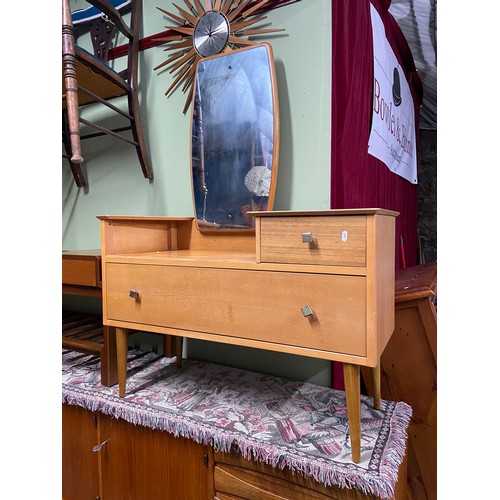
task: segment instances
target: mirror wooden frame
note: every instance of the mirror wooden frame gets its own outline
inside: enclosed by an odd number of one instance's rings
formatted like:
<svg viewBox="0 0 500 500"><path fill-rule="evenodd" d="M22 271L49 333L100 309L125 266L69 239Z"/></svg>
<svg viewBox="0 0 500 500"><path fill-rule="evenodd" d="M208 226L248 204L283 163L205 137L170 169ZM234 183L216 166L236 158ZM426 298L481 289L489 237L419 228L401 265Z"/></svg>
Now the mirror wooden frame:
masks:
<svg viewBox="0 0 500 500"><path fill-rule="evenodd" d="M247 215L248 211L273 210L278 168L279 146L279 112L276 74L272 49L269 43L262 43L204 58L198 62L196 69L191 117L190 167L193 204L197 226L200 231L254 231L254 217ZM252 110L252 117L246 115L244 110ZM256 87L265 94L256 96ZM245 102L251 103L245 108ZM272 129L272 141L269 134ZM258 158L262 159L259 165Z"/></svg>

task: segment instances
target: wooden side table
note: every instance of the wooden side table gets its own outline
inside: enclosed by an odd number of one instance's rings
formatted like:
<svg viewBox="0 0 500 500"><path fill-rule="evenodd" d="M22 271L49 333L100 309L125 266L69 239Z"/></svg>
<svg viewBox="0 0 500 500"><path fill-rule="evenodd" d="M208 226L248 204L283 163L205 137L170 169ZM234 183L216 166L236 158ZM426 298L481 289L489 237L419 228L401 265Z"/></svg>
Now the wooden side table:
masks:
<svg viewBox="0 0 500 500"><path fill-rule="evenodd" d="M102 317L92 314L63 312L62 329L62 347L76 351L100 356L101 362L101 384L108 386L115 385L118 381L116 357L116 333L114 328L102 324ZM62 251L62 294L96 297L102 297L101 278L101 257L100 250L82 250L78 251Z"/></svg>

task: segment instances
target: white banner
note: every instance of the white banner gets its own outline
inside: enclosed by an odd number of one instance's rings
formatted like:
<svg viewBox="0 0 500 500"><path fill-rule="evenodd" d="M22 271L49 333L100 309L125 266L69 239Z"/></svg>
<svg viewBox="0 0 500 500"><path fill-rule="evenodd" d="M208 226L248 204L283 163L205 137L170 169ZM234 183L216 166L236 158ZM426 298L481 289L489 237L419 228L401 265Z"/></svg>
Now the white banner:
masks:
<svg viewBox="0 0 500 500"><path fill-rule="evenodd" d="M383 23L376 9L370 3L373 38L374 62L374 78L372 127L369 138L368 147L368 153L381 161L393 172L403 177L413 184L417 184L417 162L414 111L414 102L404 73L386 37Z"/></svg>

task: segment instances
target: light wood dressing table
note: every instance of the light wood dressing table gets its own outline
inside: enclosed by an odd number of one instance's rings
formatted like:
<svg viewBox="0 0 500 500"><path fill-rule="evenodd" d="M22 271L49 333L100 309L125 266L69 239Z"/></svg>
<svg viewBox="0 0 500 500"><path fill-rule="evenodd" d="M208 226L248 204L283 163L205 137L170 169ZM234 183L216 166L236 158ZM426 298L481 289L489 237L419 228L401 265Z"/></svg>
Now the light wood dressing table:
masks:
<svg viewBox="0 0 500 500"><path fill-rule="evenodd" d="M360 366L374 368L374 408L380 406L380 357L394 330L395 222L396 212L376 208L351 210L250 212L255 219L255 232L201 232L192 217L100 216L104 324L116 328L119 393L122 398L126 392L127 340L129 330L142 330L176 337L178 362L181 367L182 337L193 338L326 359L343 363L353 462L360 461Z"/></svg>
<svg viewBox="0 0 500 500"><path fill-rule="evenodd" d="M362 209L315 211L272 211L278 166L279 120L276 77L271 46L264 43L207 57L198 62L194 81L191 123L191 177L195 217L100 216L104 324L116 327L119 393L122 398L126 391L127 337L130 329L164 334L175 347L179 369L182 364L182 338L187 337L343 362L352 452L354 462L360 461L360 366L372 367L375 374L374 406L380 406L379 358L394 329L395 212L381 209Z"/></svg>

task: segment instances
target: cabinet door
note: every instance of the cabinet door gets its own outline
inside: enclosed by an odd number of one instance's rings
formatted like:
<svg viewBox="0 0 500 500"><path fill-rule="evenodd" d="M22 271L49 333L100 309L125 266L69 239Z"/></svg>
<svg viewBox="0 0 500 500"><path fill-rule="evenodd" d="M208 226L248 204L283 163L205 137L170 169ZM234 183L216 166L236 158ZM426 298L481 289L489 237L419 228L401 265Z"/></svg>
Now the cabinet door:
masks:
<svg viewBox="0 0 500 500"><path fill-rule="evenodd" d="M209 448L183 438L177 438L168 433L131 424L121 419L115 419L101 414L101 440L108 440L101 450L103 500L164 500L201 500L213 497L213 477L210 471L212 460L208 460L210 452Z"/></svg>
<svg viewBox="0 0 500 500"><path fill-rule="evenodd" d="M98 467L98 456L92 449L97 443L97 417L93 413L78 406L62 404L62 497L66 500L86 500L99 498Z"/></svg>

